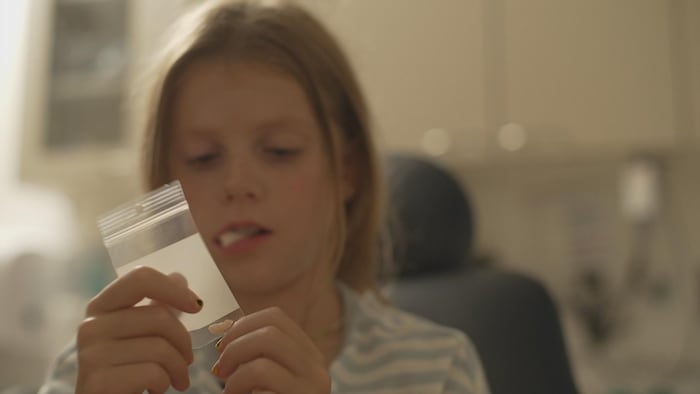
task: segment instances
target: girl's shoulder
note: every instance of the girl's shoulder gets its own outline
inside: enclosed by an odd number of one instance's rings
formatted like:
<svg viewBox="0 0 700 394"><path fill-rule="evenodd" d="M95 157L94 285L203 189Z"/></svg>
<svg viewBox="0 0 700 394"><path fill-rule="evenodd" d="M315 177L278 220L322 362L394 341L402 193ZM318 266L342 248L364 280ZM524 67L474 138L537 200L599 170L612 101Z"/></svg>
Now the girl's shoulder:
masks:
<svg viewBox="0 0 700 394"><path fill-rule="evenodd" d="M331 368L335 387L341 392L448 392L455 388L458 392L483 393L487 390L477 352L468 337L461 331L440 325L428 320L401 310L381 300L372 292L359 293L347 288L343 288L346 322L345 347Z"/></svg>
<svg viewBox="0 0 700 394"><path fill-rule="evenodd" d="M352 326L360 335L385 337L397 339L420 338L464 338L464 334L458 330L435 323L427 319L402 310L388 302L383 300L375 293L371 291L366 291L360 294L346 288L344 296L346 311L346 315Z"/></svg>

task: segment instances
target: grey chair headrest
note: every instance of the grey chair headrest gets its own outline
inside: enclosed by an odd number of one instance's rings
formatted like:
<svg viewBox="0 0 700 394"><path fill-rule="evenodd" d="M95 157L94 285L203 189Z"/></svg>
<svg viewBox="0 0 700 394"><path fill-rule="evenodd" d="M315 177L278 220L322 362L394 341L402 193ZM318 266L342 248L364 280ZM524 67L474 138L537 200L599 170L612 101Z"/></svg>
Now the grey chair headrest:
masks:
<svg viewBox="0 0 700 394"><path fill-rule="evenodd" d="M391 237L394 244L394 257L397 263L399 276L407 276L447 270L458 267L465 263L471 251L474 231L473 215L467 196L457 180L448 171L424 158L404 155L391 155L386 158L385 167L388 186L388 205Z"/></svg>

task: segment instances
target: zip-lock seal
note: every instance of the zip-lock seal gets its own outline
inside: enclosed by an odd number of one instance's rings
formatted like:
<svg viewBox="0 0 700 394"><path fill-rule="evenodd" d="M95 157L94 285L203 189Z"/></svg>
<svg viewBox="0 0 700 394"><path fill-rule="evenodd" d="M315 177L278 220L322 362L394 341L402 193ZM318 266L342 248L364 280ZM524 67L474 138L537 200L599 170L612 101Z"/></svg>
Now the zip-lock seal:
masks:
<svg viewBox="0 0 700 394"><path fill-rule="evenodd" d="M97 223L117 277L121 276L137 266L148 266L166 274L178 272L185 276L189 288L205 301L201 311L195 314L181 313L179 318L190 333L193 348L199 348L217 339L218 335L207 330L210 325L228 319L235 320L243 314L239 306L209 252L196 227L179 181L174 181L137 199L122 205L98 218ZM145 304L149 300L143 300L138 305Z"/></svg>

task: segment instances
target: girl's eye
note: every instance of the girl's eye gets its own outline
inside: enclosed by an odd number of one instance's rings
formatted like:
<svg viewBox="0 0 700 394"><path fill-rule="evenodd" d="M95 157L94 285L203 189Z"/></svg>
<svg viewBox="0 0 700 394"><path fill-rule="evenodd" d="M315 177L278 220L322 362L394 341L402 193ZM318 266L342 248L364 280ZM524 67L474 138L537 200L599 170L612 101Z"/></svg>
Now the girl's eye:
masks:
<svg viewBox="0 0 700 394"><path fill-rule="evenodd" d="M280 158L280 159L293 157L300 153L301 149L295 148L284 148L270 147L264 149L265 153L276 158Z"/></svg>
<svg viewBox="0 0 700 394"><path fill-rule="evenodd" d="M218 153L208 153L199 155L187 160L187 164L194 167L199 167L204 166L211 163L218 157Z"/></svg>

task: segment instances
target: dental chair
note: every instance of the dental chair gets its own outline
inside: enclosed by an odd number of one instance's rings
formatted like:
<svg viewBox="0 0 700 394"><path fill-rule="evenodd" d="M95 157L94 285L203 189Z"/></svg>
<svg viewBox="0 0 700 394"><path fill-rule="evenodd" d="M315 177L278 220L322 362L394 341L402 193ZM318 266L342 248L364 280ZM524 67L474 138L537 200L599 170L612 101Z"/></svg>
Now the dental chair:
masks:
<svg viewBox="0 0 700 394"><path fill-rule="evenodd" d="M480 266L470 257L475 227L470 203L459 184L449 172L425 159L401 155L388 156L385 166L392 220L390 233L395 241L394 256L396 263L395 278L388 288L388 299L400 308L442 324L462 330L472 341L479 353L492 394L575 394L577 391L571 370L556 306L546 289L537 281L522 275L491 267Z"/></svg>

